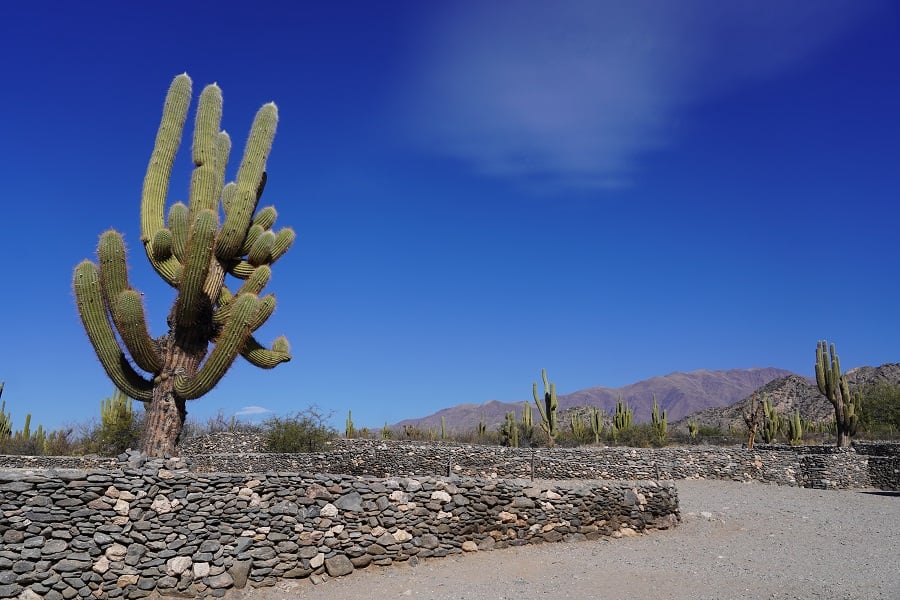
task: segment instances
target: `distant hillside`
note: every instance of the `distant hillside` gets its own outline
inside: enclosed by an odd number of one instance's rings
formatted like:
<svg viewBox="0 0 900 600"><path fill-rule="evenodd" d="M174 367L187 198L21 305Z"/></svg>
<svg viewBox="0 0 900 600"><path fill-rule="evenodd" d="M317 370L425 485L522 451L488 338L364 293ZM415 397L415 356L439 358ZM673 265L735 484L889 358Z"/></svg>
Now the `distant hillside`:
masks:
<svg viewBox="0 0 900 600"><path fill-rule="evenodd" d="M595 406L609 413L613 411L619 396L634 410L634 422L649 421L654 393L662 411L667 409L670 422L709 407L726 407L747 397L755 390L775 379L793 374L789 371L775 368L755 368L717 371L701 370L655 377L619 388L594 387L559 396L560 410L581 406ZM439 428L442 415L448 429L458 431L473 430L482 417L490 428L496 428L503 420L507 412L513 410L520 416L525 399L519 402L502 402L494 400L480 404L464 404L446 408L425 417L400 421L395 427L410 425L425 429Z"/></svg>
<svg viewBox="0 0 900 600"><path fill-rule="evenodd" d="M786 415L798 408L802 417L812 422L830 421L834 414L832 404L820 394L815 382L795 375L789 375L772 381L761 387L757 392L766 394L773 403L776 411ZM745 426L742 415L750 411L751 394L728 407L712 407L699 411L673 423L671 428L675 431L687 431L687 423L692 420L702 426L717 427L726 432L732 425L742 430ZM885 382L900 384L900 364L886 364L879 367L863 366L846 372L848 383L851 388Z"/></svg>

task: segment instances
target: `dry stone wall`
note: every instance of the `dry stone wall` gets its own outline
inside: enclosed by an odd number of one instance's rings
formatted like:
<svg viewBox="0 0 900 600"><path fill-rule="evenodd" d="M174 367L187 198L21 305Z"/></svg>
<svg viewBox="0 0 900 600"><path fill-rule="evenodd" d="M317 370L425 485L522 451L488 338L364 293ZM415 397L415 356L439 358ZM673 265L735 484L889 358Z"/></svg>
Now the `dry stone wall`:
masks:
<svg viewBox="0 0 900 600"><path fill-rule="evenodd" d="M900 485L900 444L860 444L847 450L826 446L758 446L753 449L712 446L684 446L653 449L613 447L552 448L522 448L381 440L336 439L328 452L296 455L262 453L232 454L209 454L191 457L194 471L225 471L252 472L270 470L320 471L379 476L423 474L497 478L579 479L612 479L627 480L704 478L759 482L824 489L866 488L897 489ZM208 439L202 444L205 450L227 450L230 437L218 442Z"/></svg>
<svg viewBox="0 0 900 600"><path fill-rule="evenodd" d="M100 470L22 469L0 471L0 598L141 598L155 593L196 597L224 595L229 588L273 585L278 579L343 575L364 567L533 543L586 540L604 536L629 536L675 525L679 519L677 491L671 482L546 482L430 476L382 478L272 471L261 474L192 473L183 461L145 461L133 454L117 468Z"/></svg>

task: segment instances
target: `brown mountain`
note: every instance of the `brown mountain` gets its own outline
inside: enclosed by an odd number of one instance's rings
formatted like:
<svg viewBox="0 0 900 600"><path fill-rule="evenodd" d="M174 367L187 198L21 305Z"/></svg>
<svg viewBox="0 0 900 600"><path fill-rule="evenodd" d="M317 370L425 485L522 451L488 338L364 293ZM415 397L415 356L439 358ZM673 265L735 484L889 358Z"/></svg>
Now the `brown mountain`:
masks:
<svg viewBox="0 0 900 600"><path fill-rule="evenodd" d="M619 396L633 409L635 422L649 421L654 394L661 409L668 411L668 418L671 422L708 407L726 407L747 397L755 390L775 379L793 374L789 371L775 368L754 368L716 371L701 370L684 373L680 372L648 379L619 388L594 387L559 396L560 411L579 406L595 406L609 413L614 411ZM496 428L503 420L507 412L513 410L520 416L525 399L516 403L493 400L482 404L464 404L444 409L425 417L400 421L395 427L410 425L425 429L439 428L442 416L448 429L458 431L473 430L482 417L489 428ZM536 421L540 417L535 410Z"/></svg>
<svg viewBox="0 0 900 600"><path fill-rule="evenodd" d="M777 412L787 415L799 408L802 417L812 422L830 421L834 414L832 405L819 391L814 381L795 375L791 375L773 380L754 392L761 394L765 393L772 402ZM724 407L711 407L692 414L672 424L672 429L676 431L687 431L687 423L692 420L702 426L717 427L726 432L731 426L742 430L746 427L742 416L750 411L751 394L734 404ZM893 363L875 367L864 366L847 371L846 375L851 389L883 382L900 384L900 364Z"/></svg>

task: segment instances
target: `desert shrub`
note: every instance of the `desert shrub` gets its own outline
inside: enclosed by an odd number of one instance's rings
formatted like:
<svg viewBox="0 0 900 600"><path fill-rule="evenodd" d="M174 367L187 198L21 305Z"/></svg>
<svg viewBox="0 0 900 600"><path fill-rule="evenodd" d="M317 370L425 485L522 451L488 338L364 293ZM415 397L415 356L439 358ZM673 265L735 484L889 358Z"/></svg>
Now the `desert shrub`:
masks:
<svg viewBox="0 0 900 600"><path fill-rule="evenodd" d="M900 385L883 382L867 386L860 390L862 398L862 406L860 421L863 429L869 434L891 437L900 431Z"/></svg>
<svg viewBox="0 0 900 600"><path fill-rule="evenodd" d="M262 428L270 451L280 453L298 453L324 451L327 442L337 437L338 432L326 423L331 414L325 414L317 406L312 406L289 417L271 417L264 422Z"/></svg>

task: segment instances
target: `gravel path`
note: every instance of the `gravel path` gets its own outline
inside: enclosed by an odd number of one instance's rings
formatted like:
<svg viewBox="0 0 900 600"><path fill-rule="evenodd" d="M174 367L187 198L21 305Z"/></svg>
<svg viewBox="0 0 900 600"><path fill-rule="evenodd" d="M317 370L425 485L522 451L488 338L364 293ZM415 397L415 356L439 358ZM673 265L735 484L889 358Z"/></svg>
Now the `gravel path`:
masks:
<svg viewBox="0 0 900 600"><path fill-rule="evenodd" d="M830 491L713 481L678 481L683 521L677 528L629 539L540 545L469 554L382 568L371 568L315 585L308 580L285 582L274 588L252 589L229 593L228 600L271 600L293 598L324 600L354 600L419 598L433 600L627 599L641 598L685 600L708 599L900 599L900 493L869 491Z"/></svg>

